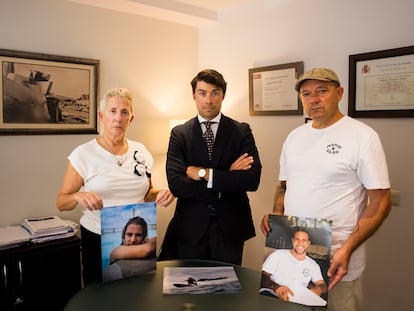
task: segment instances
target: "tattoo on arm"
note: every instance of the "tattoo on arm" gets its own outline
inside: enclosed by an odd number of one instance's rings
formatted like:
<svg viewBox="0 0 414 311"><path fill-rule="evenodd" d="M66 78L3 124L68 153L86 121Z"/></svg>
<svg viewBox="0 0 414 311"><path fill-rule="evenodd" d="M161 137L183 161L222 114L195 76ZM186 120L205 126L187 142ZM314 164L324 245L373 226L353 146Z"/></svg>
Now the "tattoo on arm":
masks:
<svg viewBox="0 0 414 311"><path fill-rule="evenodd" d="M261 283L262 287L268 288L274 290L272 291L276 291L280 286L276 283L270 279L270 274L264 271L262 271L262 276Z"/></svg>
<svg viewBox="0 0 414 311"><path fill-rule="evenodd" d="M273 213L277 214L282 215L284 211L284 198L286 190L286 181L280 181L277 186L276 189L274 199Z"/></svg>

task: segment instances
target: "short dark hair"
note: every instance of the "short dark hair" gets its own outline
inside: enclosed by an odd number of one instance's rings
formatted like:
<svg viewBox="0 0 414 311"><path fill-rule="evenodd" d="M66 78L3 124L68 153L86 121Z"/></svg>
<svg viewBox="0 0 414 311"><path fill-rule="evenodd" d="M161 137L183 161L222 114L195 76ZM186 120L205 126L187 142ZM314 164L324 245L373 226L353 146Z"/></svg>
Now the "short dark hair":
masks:
<svg viewBox="0 0 414 311"><path fill-rule="evenodd" d="M303 232L307 234L308 238L309 241L310 239L310 235L309 233L305 228L301 227L297 227L293 229L292 239L293 237L294 239L294 235L295 236L297 232Z"/></svg>
<svg viewBox="0 0 414 311"><path fill-rule="evenodd" d="M191 84L193 93L195 93L196 87L198 81L203 81L210 84L214 85L218 87L223 91L223 95L225 95L226 91L227 83L224 79L223 75L215 70L213 69L206 69L201 71L192 79Z"/></svg>
<svg viewBox="0 0 414 311"><path fill-rule="evenodd" d="M147 223L143 218L139 216L135 216L135 217L129 219L125 226L124 227L122 233L122 245L124 242L125 236L127 228L129 225L133 224L142 226L143 230L143 238L145 239L147 236L148 231L148 227Z"/></svg>

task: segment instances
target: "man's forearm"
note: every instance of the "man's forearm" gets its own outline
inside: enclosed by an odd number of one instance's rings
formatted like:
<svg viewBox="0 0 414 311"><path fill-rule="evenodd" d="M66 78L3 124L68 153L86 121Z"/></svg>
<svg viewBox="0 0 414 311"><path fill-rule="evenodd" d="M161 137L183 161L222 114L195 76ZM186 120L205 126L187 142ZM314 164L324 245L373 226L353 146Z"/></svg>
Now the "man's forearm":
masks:
<svg viewBox="0 0 414 311"><path fill-rule="evenodd" d="M279 285L270 279L270 275L267 272L263 271L262 270L262 275L261 286L265 288L268 288L276 292L276 291L279 286Z"/></svg>
<svg viewBox="0 0 414 311"><path fill-rule="evenodd" d="M281 181L277 184L274 197L273 212L275 214L279 215L283 215L284 211L284 200L286 189L286 181Z"/></svg>
<svg viewBox="0 0 414 311"><path fill-rule="evenodd" d="M369 199L369 203L362 213L352 233L345 242L343 246L351 252L351 253L372 235L373 235L387 217L391 209L391 195L389 189L378 189L374 190L368 190Z"/></svg>

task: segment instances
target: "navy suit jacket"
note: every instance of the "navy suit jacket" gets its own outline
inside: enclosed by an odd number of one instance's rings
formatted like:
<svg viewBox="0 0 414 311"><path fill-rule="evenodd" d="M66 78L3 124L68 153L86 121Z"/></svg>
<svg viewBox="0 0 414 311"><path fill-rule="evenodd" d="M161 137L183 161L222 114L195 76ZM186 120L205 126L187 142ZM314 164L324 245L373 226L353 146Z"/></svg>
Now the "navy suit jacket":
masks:
<svg viewBox="0 0 414 311"><path fill-rule="evenodd" d="M188 245L194 245L201 239L208 227L211 213L211 207L215 208L216 218L224 234L231 240L239 243L256 236L248 197L246 191L256 191L260 183L261 171L261 164L250 126L246 123L242 123L222 115L215 138L212 160L209 160L207 147L202 138L202 131L197 117L191 119L184 124L174 127L171 133L167 156L166 169L167 177L170 190L177 199L176 210L167 232ZM196 181L186 177L186 169L189 165L207 168L213 168L213 188L207 188L206 180ZM254 162L249 170L237 170L229 171L232 163L243 153L247 153L254 158Z"/></svg>

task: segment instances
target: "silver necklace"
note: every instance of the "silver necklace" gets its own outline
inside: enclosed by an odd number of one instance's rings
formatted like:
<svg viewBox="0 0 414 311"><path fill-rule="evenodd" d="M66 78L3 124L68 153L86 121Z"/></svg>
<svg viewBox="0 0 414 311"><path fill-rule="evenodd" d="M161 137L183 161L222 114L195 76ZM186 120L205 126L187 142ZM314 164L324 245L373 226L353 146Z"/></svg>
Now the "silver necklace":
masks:
<svg viewBox="0 0 414 311"><path fill-rule="evenodd" d="M126 153L122 155L118 155L114 153L112 148L107 142L104 137L105 136L101 136L103 141L110 151L111 154L116 158L118 167L119 166L122 166L125 159Z"/></svg>

